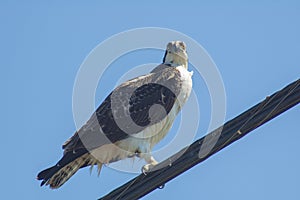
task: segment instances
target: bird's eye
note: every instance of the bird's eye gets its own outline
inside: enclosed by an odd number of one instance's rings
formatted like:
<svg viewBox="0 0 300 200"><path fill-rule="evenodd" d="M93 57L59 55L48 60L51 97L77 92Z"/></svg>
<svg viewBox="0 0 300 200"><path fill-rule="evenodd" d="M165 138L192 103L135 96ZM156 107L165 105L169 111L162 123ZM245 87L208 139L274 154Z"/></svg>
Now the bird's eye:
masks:
<svg viewBox="0 0 300 200"><path fill-rule="evenodd" d="M186 47L184 43L183 42L179 42L180 47L184 50L186 50Z"/></svg>

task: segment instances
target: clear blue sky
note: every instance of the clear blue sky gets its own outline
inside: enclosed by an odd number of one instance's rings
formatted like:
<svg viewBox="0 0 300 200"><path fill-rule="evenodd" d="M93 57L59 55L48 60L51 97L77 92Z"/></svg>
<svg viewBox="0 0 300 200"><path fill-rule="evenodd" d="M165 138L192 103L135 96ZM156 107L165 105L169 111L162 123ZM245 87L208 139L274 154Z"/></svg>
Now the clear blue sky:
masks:
<svg viewBox="0 0 300 200"><path fill-rule="evenodd" d="M205 48L217 65L225 85L227 100L227 112L226 119L230 119L284 86L300 77L300 5L298 1L260 1L249 3L234 1L203 3L199 1L172 1L168 3L160 1L151 1L142 4L137 1L126 3L91 1L87 2L33 1L20 2L7 0L0 3L0 56L1 75L0 84L2 94L1 103L1 151L2 155L1 170L1 198L6 199L95 199L102 196L118 186L133 178L135 174L121 172L105 167L98 178L95 172L90 176L88 168L81 170L58 190L52 190L46 187L41 188L35 178L39 171L55 163L62 155L61 144L75 132L72 110L72 93L76 74L83 60L94 47L109 37L120 32L134 28L153 26L173 29L181 32L193 38ZM299 143L300 139L299 129L300 107L297 106L273 120L209 159L168 183L164 189L155 191L142 199L250 199L300 199L299 185L300 175ZM134 61L116 62L115 65L135 65L150 62L160 62L164 52L155 52L153 58L130 55ZM104 78L105 84L99 85L95 101L98 105L113 88L118 78ZM209 115L203 99L201 118L204 122ZM200 137L205 133L199 133L195 139ZM118 76L122 76L120 72L114 71ZM160 145L167 143L167 137ZM202 91L195 91L201 96Z"/></svg>

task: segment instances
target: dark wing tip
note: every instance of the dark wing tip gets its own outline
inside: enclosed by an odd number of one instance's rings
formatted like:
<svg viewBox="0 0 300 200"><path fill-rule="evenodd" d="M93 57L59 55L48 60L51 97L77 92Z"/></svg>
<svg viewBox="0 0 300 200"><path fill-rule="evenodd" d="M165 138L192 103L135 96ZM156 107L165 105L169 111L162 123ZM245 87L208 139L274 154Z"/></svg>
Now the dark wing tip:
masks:
<svg viewBox="0 0 300 200"><path fill-rule="evenodd" d="M37 177L35 178L38 180L42 180L41 184L39 185L42 186L49 180L49 179L52 175L52 173L51 173L54 168L56 168L56 166L55 166L48 168L38 173Z"/></svg>
<svg viewBox="0 0 300 200"><path fill-rule="evenodd" d="M40 185L42 187L46 182L47 181L43 180Z"/></svg>

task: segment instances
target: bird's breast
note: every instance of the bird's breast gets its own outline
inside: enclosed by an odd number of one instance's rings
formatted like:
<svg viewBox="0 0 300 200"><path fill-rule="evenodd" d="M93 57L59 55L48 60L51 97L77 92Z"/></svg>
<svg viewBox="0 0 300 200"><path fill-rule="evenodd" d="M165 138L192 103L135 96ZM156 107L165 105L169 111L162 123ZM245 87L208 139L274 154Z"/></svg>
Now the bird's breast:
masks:
<svg viewBox="0 0 300 200"><path fill-rule="evenodd" d="M193 71L189 72L187 69L182 66L179 66L175 68L180 72L181 85L181 89L179 94L177 97L178 105L180 108L178 109L181 109L184 104L185 104L187 100L190 95L192 88L192 79Z"/></svg>

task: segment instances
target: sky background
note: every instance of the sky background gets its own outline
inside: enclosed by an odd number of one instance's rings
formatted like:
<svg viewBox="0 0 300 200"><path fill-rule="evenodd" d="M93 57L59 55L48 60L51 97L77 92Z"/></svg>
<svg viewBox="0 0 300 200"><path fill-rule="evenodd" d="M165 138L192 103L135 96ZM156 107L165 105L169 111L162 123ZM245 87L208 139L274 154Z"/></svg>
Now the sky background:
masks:
<svg viewBox="0 0 300 200"><path fill-rule="evenodd" d="M0 58L0 85L2 93L1 104L1 142L2 161L0 173L1 177L1 198L6 199L97 199L136 176L136 174L121 172L107 167L103 168L99 178L95 172L90 175L87 168L80 171L58 190L52 190L46 187L39 187L39 182L34 179L39 171L56 163L62 155L61 144L73 134L76 129L72 111L72 92L77 72L84 59L98 44L115 34L129 29L147 27L159 27L172 29L184 33L195 40L204 47L216 64L223 80L226 92L226 120L230 119L254 105L269 95L299 78L300 74L300 3L296 1L252 1L252 3L233 1L204 3L203 1L150 1L144 4L137 1L107 2L91 1L87 2L33 1L20 2L9 0L0 2ZM195 167L166 184L164 189L155 191L142 199L246 199L300 199L299 184L300 177L299 140L300 107L298 105ZM132 67L147 63L160 63L163 56L163 51L147 50L126 55L118 60L107 70L97 88L95 100L97 106L115 86L117 81ZM206 133L210 113L209 95L201 76L196 74L193 79L200 109L199 131L193 140L198 139ZM158 146L165 146L174 136L179 126L176 120L173 128L168 136ZM195 115L187 112L181 120L192 120Z"/></svg>

